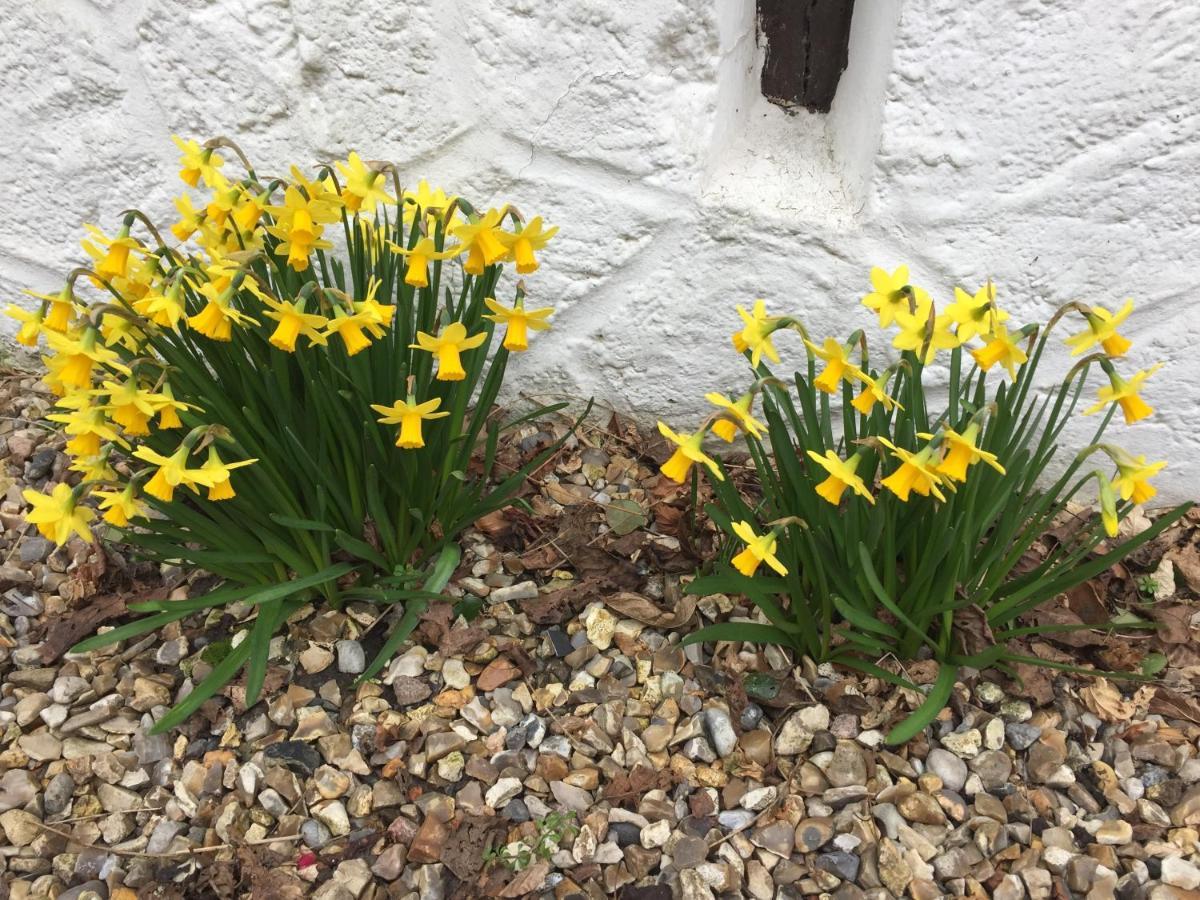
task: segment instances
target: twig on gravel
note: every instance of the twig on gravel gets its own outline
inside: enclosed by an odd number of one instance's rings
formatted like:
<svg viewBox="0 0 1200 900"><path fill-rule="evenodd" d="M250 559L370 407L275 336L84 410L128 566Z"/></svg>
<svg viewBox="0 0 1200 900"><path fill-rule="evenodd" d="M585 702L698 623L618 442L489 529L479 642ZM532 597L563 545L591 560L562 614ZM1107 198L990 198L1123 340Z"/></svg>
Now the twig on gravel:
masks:
<svg viewBox="0 0 1200 900"><path fill-rule="evenodd" d="M244 846L257 846L276 843L298 841L303 837L299 834L249 841L236 845L226 843L202 847L190 848L186 850L156 853L101 846L79 840L69 832L57 829L39 822L35 822L36 827L65 839L71 843L84 848L117 855L140 858L161 859L173 858L201 853L207 853Z"/></svg>

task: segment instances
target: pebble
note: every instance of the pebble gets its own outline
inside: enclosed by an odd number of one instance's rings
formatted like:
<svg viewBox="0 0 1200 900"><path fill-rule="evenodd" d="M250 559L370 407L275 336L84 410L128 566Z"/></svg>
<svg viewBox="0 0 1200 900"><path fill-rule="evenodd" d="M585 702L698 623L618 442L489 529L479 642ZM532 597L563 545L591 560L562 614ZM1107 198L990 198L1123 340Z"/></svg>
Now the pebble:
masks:
<svg viewBox="0 0 1200 900"><path fill-rule="evenodd" d="M710 707L704 713L704 724L705 732L717 757L722 758L731 755L737 746L737 735L733 728L728 712L718 707Z"/></svg>
<svg viewBox="0 0 1200 900"><path fill-rule="evenodd" d="M366 668L366 658L364 649L359 641L353 640L338 640L335 645L338 670L343 673L352 674L361 674Z"/></svg>
<svg viewBox="0 0 1200 900"><path fill-rule="evenodd" d="M925 762L928 770L937 775L942 781L945 788L952 791L961 791L966 782L968 771L967 765L961 758L945 749L935 748L929 752Z"/></svg>

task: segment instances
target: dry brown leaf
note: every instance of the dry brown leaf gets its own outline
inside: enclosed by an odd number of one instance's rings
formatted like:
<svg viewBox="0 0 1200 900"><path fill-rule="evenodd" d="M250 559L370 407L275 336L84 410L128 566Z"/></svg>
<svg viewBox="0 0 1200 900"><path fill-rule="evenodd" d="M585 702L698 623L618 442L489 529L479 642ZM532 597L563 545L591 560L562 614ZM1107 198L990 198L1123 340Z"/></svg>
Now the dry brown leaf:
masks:
<svg viewBox="0 0 1200 900"><path fill-rule="evenodd" d="M687 622L693 615L696 605L696 598L690 595L682 595L674 609L663 608L642 595L630 592L621 592L614 595L605 596L602 601L611 609L626 617L634 619L644 624L662 628L675 628Z"/></svg>
<svg viewBox="0 0 1200 900"><path fill-rule="evenodd" d="M1161 715L1170 719L1181 719L1200 725L1200 703L1194 698L1160 687L1149 705L1148 713Z"/></svg>
<svg viewBox="0 0 1200 900"><path fill-rule="evenodd" d="M996 640L988 621L986 613L977 605L972 605L954 611L953 619L954 630L962 645L963 653L968 656L976 654L995 646Z"/></svg>
<svg viewBox="0 0 1200 900"><path fill-rule="evenodd" d="M1145 684L1128 700L1122 697L1121 693L1105 679L1098 677L1090 684L1080 689L1081 700L1088 709L1104 721L1112 723L1126 722L1133 718L1138 708L1149 702L1157 688Z"/></svg>
<svg viewBox="0 0 1200 900"><path fill-rule="evenodd" d="M564 506L573 506L589 502L593 491L589 486L551 482L544 485L543 490L546 495L556 502Z"/></svg>
<svg viewBox="0 0 1200 900"><path fill-rule="evenodd" d="M1081 621L1090 625L1102 625L1108 622L1111 617L1103 601L1095 583L1091 581L1085 581L1069 591L1066 596L1067 608L1078 617Z"/></svg>
<svg viewBox="0 0 1200 900"><path fill-rule="evenodd" d="M1151 616L1160 626L1157 632L1157 637L1165 644L1187 644L1192 642L1191 625L1191 619L1198 609L1194 606L1187 603L1167 606L1155 606L1150 611Z"/></svg>
<svg viewBox="0 0 1200 900"><path fill-rule="evenodd" d="M1189 542L1167 553L1165 557L1173 562L1177 573L1182 576L1183 580L1191 590L1200 593L1200 548L1194 543Z"/></svg>

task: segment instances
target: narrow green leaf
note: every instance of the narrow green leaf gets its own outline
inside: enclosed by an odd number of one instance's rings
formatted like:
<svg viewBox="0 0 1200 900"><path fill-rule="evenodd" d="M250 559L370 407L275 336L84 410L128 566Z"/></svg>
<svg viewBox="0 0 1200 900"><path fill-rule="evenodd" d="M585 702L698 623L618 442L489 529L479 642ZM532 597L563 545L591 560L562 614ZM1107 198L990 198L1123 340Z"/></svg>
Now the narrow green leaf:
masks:
<svg viewBox="0 0 1200 900"><path fill-rule="evenodd" d="M939 670L938 676L924 702L912 713L887 734L886 743L893 746L905 743L916 735L927 725L946 707L953 689L958 672L957 668L943 663Z"/></svg>

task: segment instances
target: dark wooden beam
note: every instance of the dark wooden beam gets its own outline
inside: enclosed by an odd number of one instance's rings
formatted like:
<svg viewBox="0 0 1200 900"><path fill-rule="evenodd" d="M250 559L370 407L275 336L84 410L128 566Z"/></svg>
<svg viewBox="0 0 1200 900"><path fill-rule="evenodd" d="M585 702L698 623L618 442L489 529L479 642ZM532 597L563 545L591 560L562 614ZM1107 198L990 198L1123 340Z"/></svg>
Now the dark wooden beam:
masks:
<svg viewBox="0 0 1200 900"><path fill-rule="evenodd" d="M761 91L769 101L786 108L803 107L813 112L829 112L841 75L847 65L849 36L854 0L757 0L759 41L765 43L766 53L761 78Z"/></svg>

